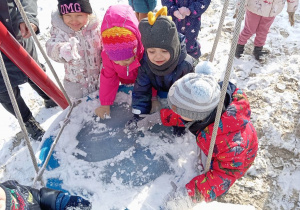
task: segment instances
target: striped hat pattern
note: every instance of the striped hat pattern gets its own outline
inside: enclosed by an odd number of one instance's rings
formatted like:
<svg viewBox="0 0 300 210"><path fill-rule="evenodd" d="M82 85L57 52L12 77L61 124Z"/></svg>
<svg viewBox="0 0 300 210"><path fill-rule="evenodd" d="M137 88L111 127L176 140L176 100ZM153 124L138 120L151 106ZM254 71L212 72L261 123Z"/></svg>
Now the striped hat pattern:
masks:
<svg viewBox="0 0 300 210"><path fill-rule="evenodd" d="M112 27L102 32L102 35L103 47L107 54L110 59L114 61L119 61L128 59L132 57L136 54L138 41L137 40L136 36L129 30L123 27Z"/></svg>

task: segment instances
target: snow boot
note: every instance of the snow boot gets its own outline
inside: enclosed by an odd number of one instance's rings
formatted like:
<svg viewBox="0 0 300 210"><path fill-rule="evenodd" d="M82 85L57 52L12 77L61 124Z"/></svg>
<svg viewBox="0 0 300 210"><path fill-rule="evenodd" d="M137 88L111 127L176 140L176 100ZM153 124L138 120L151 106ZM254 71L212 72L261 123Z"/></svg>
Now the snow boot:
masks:
<svg viewBox="0 0 300 210"><path fill-rule="evenodd" d="M31 138L37 141L41 141L43 136L45 132L43 128L40 125L35 119L32 115L29 120L26 123L25 121L25 126L28 133Z"/></svg>
<svg viewBox="0 0 300 210"><path fill-rule="evenodd" d="M263 46L259 47L255 46L253 52L253 56L254 54L255 59L261 62L264 61L263 56L263 55L268 54L268 51L264 50L263 51Z"/></svg>
<svg viewBox="0 0 300 210"><path fill-rule="evenodd" d="M242 56L240 55L244 53L244 49L245 45L243 45L237 44L236 51L235 52L235 56L236 58L240 58Z"/></svg>
<svg viewBox="0 0 300 210"><path fill-rule="evenodd" d="M52 108L58 106L50 97L49 99L45 99L44 102L45 109L46 108L49 109L47 108Z"/></svg>

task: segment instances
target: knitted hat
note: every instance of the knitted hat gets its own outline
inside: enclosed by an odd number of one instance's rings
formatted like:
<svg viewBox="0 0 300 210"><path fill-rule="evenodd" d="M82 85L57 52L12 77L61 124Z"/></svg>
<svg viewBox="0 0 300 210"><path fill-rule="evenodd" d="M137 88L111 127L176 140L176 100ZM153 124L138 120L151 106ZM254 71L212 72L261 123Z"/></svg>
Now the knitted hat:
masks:
<svg viewBox="0 0 300 210"><path fill-rule="evenodd" d="M203 69L208 67L208 65L204 63L203 68L199 68L199 63L196 68L197 73L190 73L175 82L171 87L168 94L168 103L172 110L178 114L184 117L194 120L204 120L217 106L219 102L220 96L220 86L216 81L209 73L208 69Z"/></svg>
<svg viewBox="0 0 300 210"><path fill-rule="evenodd" d="M163 76L169 74L174 70L177 65L179 56L181 52L180 49L180 43L175 23L171 20L169 16L161 16L167 13L166 12L167 8L164 7L156 13L155 17L153 17L152 13L148 13L148 18L143 18L139 24L139 29L141 33L141 38L143 45L145 49L150 48L161 48L167 50L170 54L170 59L166 63L161 66L158 66L149 62L148 63L150 66L153 73L159 76Z"/></svg>
<svg viewBox="0 0 300 210"><path fill-rule="evenodd" d="M60 13L62 15L70 13L76 13L81 12L91 14L92 12L91 4L90 6L89 0L58 0L58 10Z"/></svg>
<svg viewBox="0 0 300 210"><path fill-rule="evenodd" d="M138 42L136 36L129 30L123 27L114 27L112 28L106 29L106 30L102 32L102 35L103 47L107 54L110 59L114 61L118 61L128 59L132 57L136 54Z"/></svg>

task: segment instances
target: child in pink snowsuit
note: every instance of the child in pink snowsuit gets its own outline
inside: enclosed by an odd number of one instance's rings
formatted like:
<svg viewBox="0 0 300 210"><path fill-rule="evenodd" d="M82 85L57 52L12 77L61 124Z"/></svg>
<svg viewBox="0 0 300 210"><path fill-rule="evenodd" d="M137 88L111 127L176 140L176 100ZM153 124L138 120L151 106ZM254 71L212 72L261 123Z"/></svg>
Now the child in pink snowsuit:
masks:
<svg viewBox="0 0 300 210"><path fill-rule="evenodd" d="M95 112L101 119L105 119L105 116L110 115L110 105L113 104L120 84L134 84L137 77L140 60L143 58L144 48L141 41L141 35L138 29L138 25L139 23L133 10L129 5L113 5L108 8L104 16L101 27L101 31L103 42L103 50L101 54L103 62L103 65L100 76L100 84L99 95L101 106L96 109Z"/></svg>
<svg viewBox="0 0 300 210"><path fill-rule="evenodd" d="M271 0L273 1L265 0L246 0L246 13L245 24L244 28L240 34L236 50L235 57L240 58L244 51L244 47L250 37L254 34L256 34L254 41L254 49L253 53L255 57L255 59L260 61L262 59L262 55L267 53L263 49L263 47L267 38L267 35L270 27L274 21L275 17L283 10L286 0ZM289 16L289 20L292 27L294 24L294 15L296 10L298 6L299 0L295 0L291 1L287 0L287 11ZM239 1L237 6L239 8Z"/></svg>

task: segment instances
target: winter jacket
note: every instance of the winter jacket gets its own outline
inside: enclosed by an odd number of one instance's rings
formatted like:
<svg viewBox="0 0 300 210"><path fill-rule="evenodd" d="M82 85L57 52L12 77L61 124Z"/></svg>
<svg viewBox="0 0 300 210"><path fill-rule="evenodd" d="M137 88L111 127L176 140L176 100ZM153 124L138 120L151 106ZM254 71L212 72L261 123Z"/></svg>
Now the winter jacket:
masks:
<svg viewBox="0 0 300 210"><path fill-rule="evenodd" d="M58 11L52 12L52 21L51 19L52 27L50 32L51 38L46 43L47 55L56 62L64 63L65 72L64 83L64 87L68 95L73 98L81 98L98 89L99 87L99 79L101 60L101 51L102 43L100 31L100 20L94 15L89 15L89 22L79 31L75 32L63 22L63 20ZM61 48L70 45L70 37L75 37L79 42L77 45L78 53L82 59L76 60L71 60L68 62L63 58L61 56L60 52Z"/></svg>
<svg viewBox="0 0 300 210"><path fill-rule="evenodd" d="M157 0L128 0L129 5L133 8L133 10L139 13L148 13L149 11L153 11L155 8L157 4Z"/></svg>
<svg viewBox="0 0 300 210"><path fill-rule="evenodd" d="M0 187L5 191L6 197L6 210L18 209L23 210L41 210L45 209L50 210L55 210L56 208L56 199L58 195L62 191L57 191L52 189L46 188L42 188L39 190L26 186L20 185L17 181L11 180L10 180L0 184Z"/></svg>
<svg viewBox="0 0 300 210"><path fill-rule="evenodd" d="M121 66L117 64L110 60L104 49L101 54L102 58L103 64L100 77L100 85L99 96L101 105L113 105L120 82L124 84L134 84L138 73L138 68L140 65L140 61L144 53L144 49L141 40L141 35L138 29L138 21L134 13L129 5L121 5L118 7L109 7L103 19L101 29L101 33L107 29L117 26L118 27L123 27L131 31L136 37L138 41L136 56L135 60L128 66L128 71L126 66Z"/></svg>
<svg viewBox="0 0 300 210"><path fill-rule="evenodd" d="M197 41L198 34L201 29L201 16L207 9L210 4L211 0L162 0L162 5L168 7L168 15L172 16L172 20L175 22L178 32L184 34L186 38L186 46L188 54L197 59L201 56L200 45ZM191 14L183 19L179 19L174 16L174 12L178 10L180 7L184 7L188 8L191 12Z"/></svg>
<svg viewBox="0 0 300 210"><path fill-rule="evenodd" d="M20 23L24 22L13 0L0 0L0 21L24 48L31 55L34 60L38 62L37 52L36 51L32 38L24 39L22 37L19 28ZM28 77L12 62L2 53L4 61L12 87L15 87L28 81ZM38 28L39 24L37 17L37 0L22 0L21 3L26 13L30 23L35 24ZM0 92L7 92L5 84L3 80L2 74L0 74ZM39 28L36 33L39 34Z"/></svg>
<svg viewBox="0 0 300 210"><path fill-rule="evenodd" d="M150 67L147 62L148 58L146 53L141 61L141 65L138 71L138 75L135 83L132 95L132 110L133 114L148 114L151 109L151 100L152 94L151 87L155 88L157 91L168 92L173 83L186 74L194 72L195 61L192 57L188 55L186 51L185 38L182 34L178 33L180 41L181 49L181 53L179 57L178 63L176 67L170 74L163 76L157 76L152 72Z"/></svg>
<svg viewBox="0 0 300 210"><path fill-rule="evenodd" d="M197 176L190 181L186 186L189 195L193 197L200 194L204 197L207 202L227 192L234 182L245 174L245 173L253 163L257 153L258 147L257 132L250 121L251 109L247 98L244 92L231 83L229 84L224 104L223 112L221 116L214 148L212 156L211 167L207 173ZM196 141L202 152L207 156L209 149L213 130L216 110L210 114L210 116L203 121L198 121L194 122L189 126L189 130L196 136ZM175 124L182 126L182 118L171 110L161 110L162 123L167 126L172 126Z"/></svg>
<svg viewBox="0 0 300 210"><path fill-rule="evenodd" d="M299 0L251 0L246 0L245 5L246 9L255 14L265 17L273 17L277 15L282 11L284 7L286 2L287 2L287 12L294 12L297 10L299 2ZM240 4L240 1L241 0L237 1L237 8L238 8Z"/></svg>

